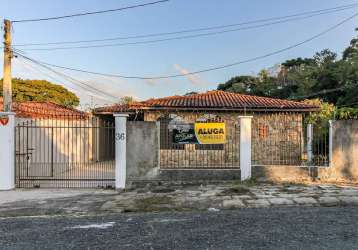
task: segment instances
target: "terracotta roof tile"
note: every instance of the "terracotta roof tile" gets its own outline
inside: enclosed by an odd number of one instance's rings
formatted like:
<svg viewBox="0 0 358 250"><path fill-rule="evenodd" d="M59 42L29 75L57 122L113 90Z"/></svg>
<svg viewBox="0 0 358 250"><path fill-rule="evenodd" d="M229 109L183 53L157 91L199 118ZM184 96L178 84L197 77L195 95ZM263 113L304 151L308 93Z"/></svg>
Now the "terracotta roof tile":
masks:
<svg viewBox="0 0 358 250"><path fill-rule="evenodd" d="M160 109L168 109L185 110L190 109L213 110L257 110L278 111L282 110L287 111L314 111L319 110L319 107L310 105L300 102L256 96L220 91L209 91L205 93L196 94L185 96L173 96L155 99L150 99L146 101L132 103L129 105L117 105L95 109L95 113L103 113L122 112L143 109L149 109L153 110Z"/></svg>
<svg viewBox="0 0 358 250"><path fill-rule="evenodd" d="M87 117L86 113L82 112L78 110L57 104L50 102L44 102L27 101L23 102L13 102L13 112L15 112L17 117L26 118L45 118L58 116L59 117L70 116L83 117ZM3 99L4 98L0 97L0 110L3 110Z"/></svg>

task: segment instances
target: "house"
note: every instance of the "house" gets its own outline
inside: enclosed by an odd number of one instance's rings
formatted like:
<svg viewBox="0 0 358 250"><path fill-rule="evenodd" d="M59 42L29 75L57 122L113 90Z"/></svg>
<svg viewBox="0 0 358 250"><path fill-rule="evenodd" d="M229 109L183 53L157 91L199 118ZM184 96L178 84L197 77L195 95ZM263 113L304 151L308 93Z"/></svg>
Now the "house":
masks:
<svg viewBox="0 0 358 250"><path fill-rule="evenodd" d="M252 115L252 156L254 165L287 165L298 164L304 156L304 116L312 112L319 111L318 107L299 102L220 91L208 91L210 92L181 96L174 96L131 103L127 105L116 105L94 109L94 114L98 116L109 117L116 113L129 113L128 121L160 122L160 165L161 169L192 168L203 168L207 169L226 168L239 168L239 115ZM194 124L204 122L219 122L225 124L226 138L224 143L215 144L185 143L176 143L174 134L179 130L188 129Z"/></svg>

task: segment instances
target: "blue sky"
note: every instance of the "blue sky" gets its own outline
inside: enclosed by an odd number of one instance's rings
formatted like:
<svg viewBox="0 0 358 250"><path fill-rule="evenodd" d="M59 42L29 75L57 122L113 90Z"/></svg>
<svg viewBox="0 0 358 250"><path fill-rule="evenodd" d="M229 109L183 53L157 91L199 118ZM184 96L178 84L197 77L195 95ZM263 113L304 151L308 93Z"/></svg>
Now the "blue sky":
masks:
<svg viewBox="0 0 358 250"><path fill-rule="evenodd" d="M228 33L214 36L183 40L171 41L161 43L118 47L53 51L29 51L25 54L36 59L60 65L100 72L129 75L158 75L175 74L238 61L257 56L291 45L318 33L358 11L358 8L336 13L264 28ZM157 5L113 13L46 22L13 24L13 44L94 39L154 33L229 24L252 20L293 14L306 11L328 8L346 4L357 3L351 0L290 0L173 0ZM77 79L85 81L116 96L131 95L141 99L187 93L191 91L203 91L215 89L218 83L224 82L237 74L256 74L260 69L270 67L287 59L312 56L315 52L328 48L339 53L344 49L355 35L354 27L358 27L358 19L354 19L333 32L293 50L272 57L222 70L181 78L149 81L118 79L63 71ZM19 19L34 18L63 15L81 12L115 8L151 1L117 0L63 0L59 1L41 0L1 0L0 18ZM114 102L113 98L99 96L79 88L68 82L58 79L57 83L63 84L77 93L81 98L82 103L89 103L91 94L95 102L100 104ZM30 67L14 60L14 76L54 80Z"/></svg>

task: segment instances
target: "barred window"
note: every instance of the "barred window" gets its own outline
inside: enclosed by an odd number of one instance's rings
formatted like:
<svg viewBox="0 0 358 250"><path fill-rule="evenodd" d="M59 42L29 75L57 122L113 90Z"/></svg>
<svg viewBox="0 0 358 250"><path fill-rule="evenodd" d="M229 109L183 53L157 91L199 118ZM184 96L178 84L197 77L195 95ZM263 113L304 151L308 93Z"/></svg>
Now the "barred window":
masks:
<svg viewBox="0 0 358 250"><path fill-rule="evenodd" d="M224 150L224 144L196 144L195 147L196 150Z"/></svg>
<svg viewBox="0 0 358 250"><path fill-rule="evenodd" d="M260 125L258 129L259 131L258 130L259 134L259 138L267 138L269 135L269 126L267 125Z"/></svg>
<svg viewBox="0 0 358 250"><path fill-rule="evenodd" d="M170 122L173 120L170 118L161 118L159 119L160 123L160 149L167 150L171 150L169 149L176 150L184 150L185 146L185 145L178 144L174 144L173 141L173 132L174 131L170 130Z"/></svg>

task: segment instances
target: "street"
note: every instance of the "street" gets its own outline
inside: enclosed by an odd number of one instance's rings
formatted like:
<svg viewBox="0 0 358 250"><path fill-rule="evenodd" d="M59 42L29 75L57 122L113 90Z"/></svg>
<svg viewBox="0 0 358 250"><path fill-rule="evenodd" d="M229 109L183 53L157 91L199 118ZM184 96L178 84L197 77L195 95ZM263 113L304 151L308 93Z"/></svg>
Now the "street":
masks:
<svg viewBox="0 0 358 250"><path fill-rule="evenodd" d="M1 218L0 223L0 241L1 249L358 249L358 208L350 207L289 207L287 208L257 208L222 211L211 211L205 212L126 214L81 217L71 216L55 217L57 216Z"/></svg>

